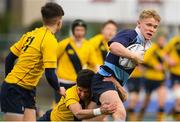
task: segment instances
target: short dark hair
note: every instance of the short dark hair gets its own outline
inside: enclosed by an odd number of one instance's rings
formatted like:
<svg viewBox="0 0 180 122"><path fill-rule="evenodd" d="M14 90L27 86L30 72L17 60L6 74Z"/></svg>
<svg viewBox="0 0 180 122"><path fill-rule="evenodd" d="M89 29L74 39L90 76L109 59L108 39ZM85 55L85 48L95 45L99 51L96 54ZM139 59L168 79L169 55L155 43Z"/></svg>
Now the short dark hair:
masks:
<svg viewBox="0 0 180 122"><path fill-rule="evenodd" d="M58 17L60 17L64 16L64 11L62 7L56 3L50 2L46 3L41 9L41 12L43 20L45 24L53 24L55 20L57 20Z"/></svg>
<svg viewBox="0 0 180 122"><path fill-rule="evenodd" d="M87 69L85 69L81 70L78 74L77 79L77 86L85 88L89 88L88 89L90 88L92 79L95 73L91 70Z"/></svg>
<svg viewBox="0 0 180 122"><path fill-rule="evenodd" d="M75 19L77 20L74 20L71 26L72 33L74 34L74 31L75 27L80 26L84 27L86 31L87 27L86 23L82 20L80 19Z"/></svg>
<svg viewBox="0 0 180 122"><path fill-rule="evenodd" d="M104 22L102 26L102 30L106 25L110 24L114 24L113 25L118 28L118 24L114 21L113 20L109 20L105 22Z"/></svg>

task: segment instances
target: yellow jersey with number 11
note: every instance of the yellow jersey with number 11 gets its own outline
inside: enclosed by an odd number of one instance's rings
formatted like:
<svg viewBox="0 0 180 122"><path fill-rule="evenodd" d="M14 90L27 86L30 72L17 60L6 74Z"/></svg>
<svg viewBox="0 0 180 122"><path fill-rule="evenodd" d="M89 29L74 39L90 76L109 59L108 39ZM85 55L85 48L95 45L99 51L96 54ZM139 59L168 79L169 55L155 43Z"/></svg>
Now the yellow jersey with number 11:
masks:
<svg viewBox="0 0 180 122"><path fill-rule="evenodd" d="M57 41L55 37L48 28L44 27L42 27L34 30L23 35L20 40L13 45L10 49L13 54L19 57L16 63L11 71L7 76L5 79L5 82L10 83L16 84L24 88L28 89L32 89L37 86L39 80L44 70L44 68L56 68L57 66L57 56L56 52L57 46Z"/></svg>

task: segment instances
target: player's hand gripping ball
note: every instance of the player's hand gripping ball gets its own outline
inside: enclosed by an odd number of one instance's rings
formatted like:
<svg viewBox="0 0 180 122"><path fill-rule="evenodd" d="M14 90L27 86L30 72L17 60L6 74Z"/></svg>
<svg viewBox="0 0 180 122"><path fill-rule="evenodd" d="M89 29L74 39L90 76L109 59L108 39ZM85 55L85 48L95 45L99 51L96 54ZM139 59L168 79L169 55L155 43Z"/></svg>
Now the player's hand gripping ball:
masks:
<svg viewBox="0 0 180 122"><path fill-rule="evenodd" d="M120 57L119 60L119 64L125 68L126 69L130 69L134 68L137 64L132 60L128 59L129 58ZM127 47L127 50L128 48L131 52L135 52L136 54L136 52L141 54L144 55L145 51L144 47L142 45L138 44L133 44Z"/></svg>

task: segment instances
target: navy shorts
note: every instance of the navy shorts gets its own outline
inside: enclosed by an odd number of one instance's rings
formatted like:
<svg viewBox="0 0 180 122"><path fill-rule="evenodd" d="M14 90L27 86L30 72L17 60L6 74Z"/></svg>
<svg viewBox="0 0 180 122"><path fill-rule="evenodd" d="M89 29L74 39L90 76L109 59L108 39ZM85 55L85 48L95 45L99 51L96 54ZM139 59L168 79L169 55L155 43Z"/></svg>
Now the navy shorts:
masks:
<svg viewBox="0 0 180 122"><path fill-rule="evenodd" d="M153 92L152 91L156 90L158 88L162 85L163 85L164 81L162 80L157 81L153 80L145 79L144 77L144 82L145 92L149 94Z"/></svg>
<svg viewBox="0 0 180 122"><path fill-rule="evenodd" d="M37 108L35 106L35 101L36 91L35 89L31 90L28 90L19 86L15 84L11 84L4 82L3 81L1 88L1 111L7 113L5 112L16 113L22 114L24 113L24 109L27 108L33 109Z"/></svg>
<svg viewBox="0 0 180 122"><path fill-rule="evenodd" d="M99 100L100 95L105 92L109 90L116 90L116 89L113 83L111 82L103 81L104 77L104 76L101 75L97 73L97 75L96 73L92 80L91 89L92 97L92 101L96 102L98 106L99 105L101 104Z"/></svg>
<svg viewBox="0 0 180 122"><path fill-rule="evenodd" d="M36 121L51 121L50 117L51 115L52 109L49 110L41 117Z"/></svg>
<svg viewBox="0 0 180 122"><path fill-rule="evenodd" d="M172 84L171 82L171 87L175 85L173 84L180 84L180 76L176 75L171 73L170 76L171 76L171 80Z"/></svg>
<svg viewBox="0 0 180 122"><path fill-rule="evenodd" d="M128 92L135 92L139 93L142 85L141 86L141 82L142 78L132 78L128 79L128 80L126 84L126 86L128 90Z"/></svg>

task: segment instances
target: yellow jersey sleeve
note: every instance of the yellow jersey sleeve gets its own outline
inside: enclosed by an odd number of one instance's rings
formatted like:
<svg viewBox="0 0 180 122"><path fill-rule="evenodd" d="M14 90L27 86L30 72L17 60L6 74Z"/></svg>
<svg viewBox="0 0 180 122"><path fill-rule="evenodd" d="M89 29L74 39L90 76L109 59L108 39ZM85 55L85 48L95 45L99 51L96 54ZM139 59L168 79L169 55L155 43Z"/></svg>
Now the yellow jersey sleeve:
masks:
<svg viewBox="0 0 180 122"><path fill-rule="evenodd" d="M43 41L42 46L43 62L45 68L56 68L57 66L57 46L58 44L56 39L51 36L52 37L48 37Z"/></svg>
<svg viewBox="0 0 180 122"><path fill-rule="evenodd" d="M66 107L69 107L69 105L79 102L80 99L79 98L77 92L77 86L75 86L71 87L71 88L67 90L65 99L65 103Z"/></svg>
<svg viewBox="0 0 180 122"><path fill-rule="evenodd" d="M10 49L11 52L15 55L19 57L22 47L23 49L24 41L25 36L26 37L25 33L20 39L20 40L15 43Z"/></svg>

